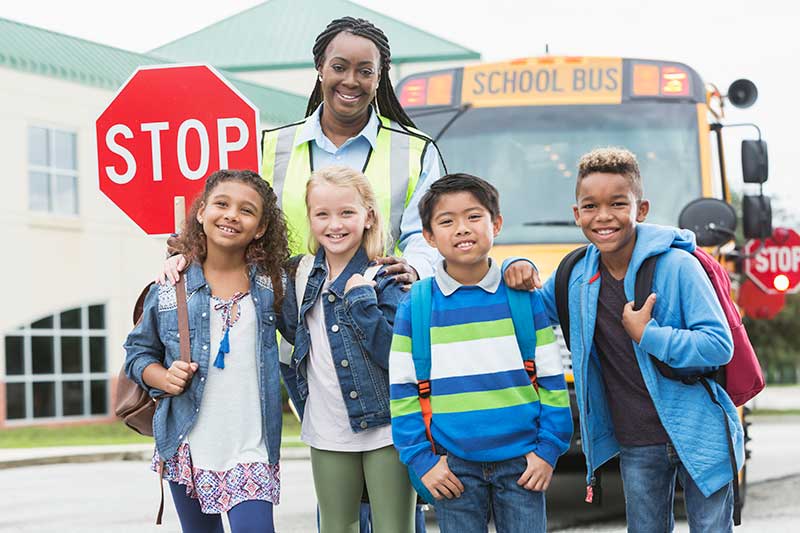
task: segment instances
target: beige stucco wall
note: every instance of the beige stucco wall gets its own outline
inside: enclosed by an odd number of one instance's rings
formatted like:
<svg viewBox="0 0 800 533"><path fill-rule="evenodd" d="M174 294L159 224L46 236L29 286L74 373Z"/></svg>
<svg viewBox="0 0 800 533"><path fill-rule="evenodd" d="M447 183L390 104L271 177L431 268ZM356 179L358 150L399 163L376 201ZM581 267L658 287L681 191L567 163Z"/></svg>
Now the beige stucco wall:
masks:
<svg viewBox="0 0 800 533"><path fill-rule="evenodd" d="M0 213L3 259L0 263L5 305L0 306L0 334L5 335L22 324L83 304L105 303L106 307L107 350L109 375L116 375L124 357L121 345L131 326L131 307L143 285L153 277L163 258L164 239L146 235L98 190L94 121L113 96L114 92L0 68L0 159L3 163L2 180L5 207ZM79 200L79 215L74 218L32 213L28 209L28 127L33 125L53 127L75 132L77 136L77 153ZM5 374L5 345L0 342L0 381Z"/></svg>

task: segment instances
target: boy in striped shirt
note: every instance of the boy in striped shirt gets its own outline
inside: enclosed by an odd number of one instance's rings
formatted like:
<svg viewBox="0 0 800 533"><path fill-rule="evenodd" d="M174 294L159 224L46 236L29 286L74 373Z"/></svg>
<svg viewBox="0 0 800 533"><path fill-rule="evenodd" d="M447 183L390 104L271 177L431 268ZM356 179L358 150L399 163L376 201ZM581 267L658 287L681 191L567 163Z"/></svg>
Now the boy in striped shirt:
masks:
<svg viewBox="0 0 800 533"><path fill-rule="evenodd" d="M400 304L396 314L390 364L392 432L401 459L413 471L436 499L435 508L441 532L486 532L490 510L499 533L546 531L544 492L549 485L557 458L567 450L573 428L560 353L538 292L531 295L536 336L535 360L538 390L532 385L516 340L507 293L499 265L488 257L502 224L497 190L485 180L465 174L452 174L434 182L419 204L424 238L444 256L434 278L430 322L431 359L430 374L431 435L435 446L428 440L419 399L417 376L411 351L411 298Z"/></svg>

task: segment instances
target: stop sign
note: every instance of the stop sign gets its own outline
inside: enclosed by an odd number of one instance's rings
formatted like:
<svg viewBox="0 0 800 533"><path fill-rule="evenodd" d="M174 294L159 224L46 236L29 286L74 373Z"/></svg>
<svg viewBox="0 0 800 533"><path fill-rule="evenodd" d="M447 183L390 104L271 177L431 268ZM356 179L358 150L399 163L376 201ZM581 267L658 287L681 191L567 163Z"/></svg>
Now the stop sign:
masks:
<svg viewBox="0 0 800 533"><path fill-rule="evenodd" d="M782 310L785 304L785 293L773 294L769 294L760 289L749 279L745 278L742 282L739 288L738 293L737 303L744 311L747 316L756 319L772 319Z"/></svg>
<svg viewBox="0 0 800 533"><path fill-rule="evenodd" d="M99 183L100 190L148 234L163 234L173 231L175 197L183 197L187 207L204 186L205 178L214 171L225 168L259 170L258 134L258 110L214 69L206 65L140 67L128 80L96 121Z"/></svg>
<svg viewBox="0 0 800 533"><path fill-rule="evenodd" d="M772 236L764 241L763 247L759 250L760 240L749 240L744 249L746 257L744 267L746 275L763 291L769 294L790 293L797 292L800 287L800 235L792 229L784 228L776 228Z"/></svg>

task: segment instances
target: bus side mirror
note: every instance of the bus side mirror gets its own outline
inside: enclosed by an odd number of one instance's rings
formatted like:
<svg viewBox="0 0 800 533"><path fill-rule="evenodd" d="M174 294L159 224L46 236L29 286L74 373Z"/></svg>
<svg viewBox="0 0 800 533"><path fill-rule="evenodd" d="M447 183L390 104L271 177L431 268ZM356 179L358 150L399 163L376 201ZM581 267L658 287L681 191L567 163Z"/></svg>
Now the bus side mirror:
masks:
<svg viewBox="0 0 800 533"><path fill-rule="evenodd" d="M742 199L742 208L743 230L745 239L765 239L771 236L773 232L772 225L772 215L770 198L762 195L745 195Z"/></svg>
<svg viewBox="0 0 800 533"><path fill-rule="evenodd" d="M735 231L737 224L737 216L733 207L728 203L718 199L710 198L700 198L692 201L683 208L679 216L678 224L680 228L687 229L694 231L698 246L719 246L735 238Z"/></svg>
<svg viewBox="0 0 800 533"><path fill-rule="evenodd" d="M767 181L768 177L768 162L767 143L762 140L743 140L741 146L741 160L743 177L744 183L756 183L761 184Z"/></svg>

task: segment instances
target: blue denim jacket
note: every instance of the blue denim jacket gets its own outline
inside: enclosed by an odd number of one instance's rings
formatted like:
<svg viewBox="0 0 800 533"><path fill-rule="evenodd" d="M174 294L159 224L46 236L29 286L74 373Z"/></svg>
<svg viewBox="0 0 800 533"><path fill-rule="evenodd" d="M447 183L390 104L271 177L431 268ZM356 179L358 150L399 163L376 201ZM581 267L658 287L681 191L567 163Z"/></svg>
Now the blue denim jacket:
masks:
<svg viewBox="0 0 800 533"><path fill-rule="evenodd" d="M328 292L321 294L321 289L328 275L324 252L321 248L316 255L300 308L300 319L294 332L289 325L288 339L295 342L290 366L281 364L284 381L298 413L302 417L308 392L307 368L311 339L304 320L318 298L322 298L326 328L341 390L353 432L390 424L388 364L395 312L399 302L405 295L401 284L396 282L381 269L376 276L376 286L358 286L345 293L346 283L353 274L364 273L370 262L362 247L354 256L344 270L330 286ZM290 276L282 313L288 319L292 312L297 316L295 299L294 278Z"/></svg>
<svg viewBox="0 0 800 533"><path fill-rule="evenodd" d="M153 421L153 425L156 447L160 456L165 459L172 457L180 444L195 424L201 403L210 361L210 290L199 264L193 262L186 271L191 354L192 361L200 366L182 395L168 396L162 391L145 384L142 379L143 370L152 363L161 364L168 368L174 361L180 360L175 287L153 285L145 300L141 322L130 333L124 345L126 350L125 371L128 377L145 389L154 398L160 398ZM275 332L277 327L283 332L283 322L273 309L273 293L271 279L250 269L250 290L260 323L257 332L259 383L263 429L270 463L277 464L279 460L282 422L279 363Z"/></svg>

